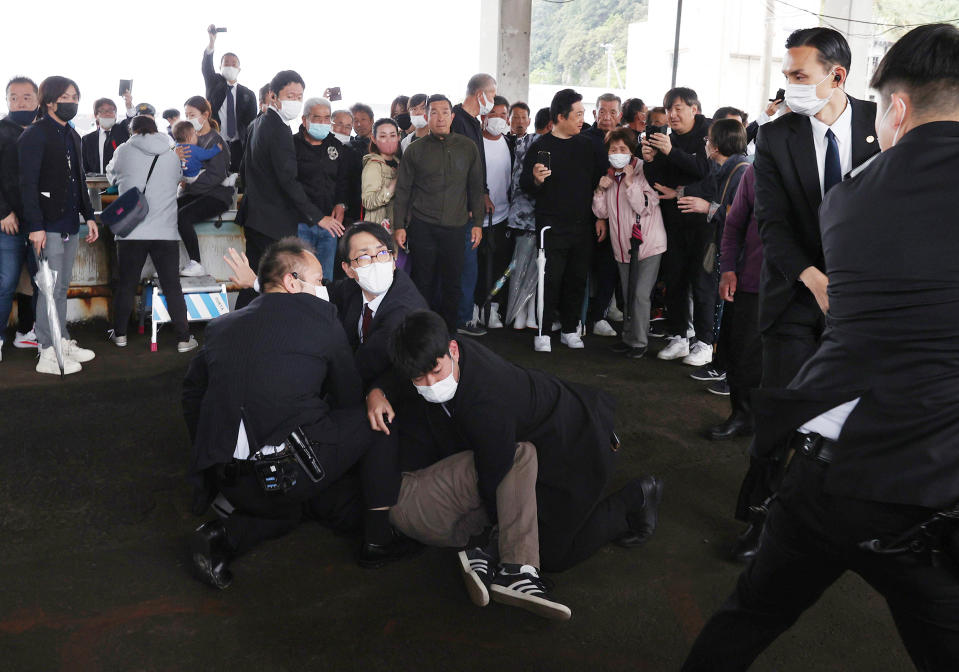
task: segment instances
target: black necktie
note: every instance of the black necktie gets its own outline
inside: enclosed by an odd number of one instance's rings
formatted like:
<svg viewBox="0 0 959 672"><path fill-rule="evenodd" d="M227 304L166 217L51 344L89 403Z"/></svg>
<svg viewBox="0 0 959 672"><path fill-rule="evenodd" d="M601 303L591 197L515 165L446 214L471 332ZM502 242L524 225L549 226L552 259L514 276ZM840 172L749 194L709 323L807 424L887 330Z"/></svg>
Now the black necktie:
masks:
<svg viewBox="0 0 959 672"><path fill-rule="evenodd" d="M365 344L367 340L371 329L371 325L373 317L373 312L368 304L365 304L362 319L361 329L362 333L362 339Z"/></svg>
<svg viewBox="0 0 959 672"><path fill-rule="evenodd" d="M226 128L228 139L237 138L236 116L234 95L232 86L228 86L226 99L227 103L227 111Z"/></svg>
<svg viewBox="0 0 959 672"><path fill-rule="evenodd" d="M824 174L824 196L834 186L842 181L842 174L838 143L836 136L831 129L827 129L826 135L827 143L827 148L825 157Z"/></svg>

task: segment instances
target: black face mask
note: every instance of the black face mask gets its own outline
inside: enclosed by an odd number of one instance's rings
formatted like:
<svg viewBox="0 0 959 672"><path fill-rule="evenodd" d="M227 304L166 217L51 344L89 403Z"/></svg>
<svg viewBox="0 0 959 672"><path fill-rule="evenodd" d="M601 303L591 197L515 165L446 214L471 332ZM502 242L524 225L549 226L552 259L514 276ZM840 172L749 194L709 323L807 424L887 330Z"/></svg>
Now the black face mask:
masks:
<svg viewBox="0 0 959 672"><path fill-rule="evenodd" d="M33 110L21 111L14 111L9 113L9 117L16 123L21 126L28 126L36 119L37 109Z"/></svg>
<svg viewBox="0 0 959 672"><path fill-rule="evenodd" d="M412 124L410 115L407 113L401 113L396 116L395 119L400 129L404 131L409 128Z"/></svg>
<svg viewBox="0 0 959 672"><path fill-rule="evenodd" d="M78 112L78 103L72 103L58 102L55 111L57 117L64 122L68 122L76 116Z"/></svg>

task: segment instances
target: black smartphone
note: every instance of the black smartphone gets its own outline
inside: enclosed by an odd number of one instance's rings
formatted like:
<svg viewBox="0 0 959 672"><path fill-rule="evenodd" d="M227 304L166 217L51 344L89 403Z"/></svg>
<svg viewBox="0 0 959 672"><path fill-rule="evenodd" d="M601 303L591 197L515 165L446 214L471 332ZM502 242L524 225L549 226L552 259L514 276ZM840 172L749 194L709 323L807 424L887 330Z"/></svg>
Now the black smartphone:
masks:
<svg viewBox="0 0 959 672"><path fill-rule="evenodd" d="M119 88L118 95L123 96L128 90L132 95L132 89L133 79L121 79L119 82Z"/></svg>
<svg viewBox="0 0 959 672"><path fill-rule="evenodd" d="M550 159L551 161L551 154L549 151L541 150L537 152L537 163L542 164L546 169L551 170Z"/></svg>
<svg viewBox="0 0 959 672"><path fill-rule="evenodd" d="M337 86L329 88L329 95L328 99L332 102L334 102L342 100L341 88Z"/></svg>
<svg viewBox="0 0 959 672"><path fill-rule="evenodd" d="M645 132L645 136L648 140L652 134L660 133L665 135L668 131L668 126L663 126L647 125Z"/></svg>
<svg viewBox="0 0 959 672"><path fill-rule="evenodd" d="M770 98L770 102L781 101L785 99L785 88L780 88L776 93L774 98Z"/></svg>

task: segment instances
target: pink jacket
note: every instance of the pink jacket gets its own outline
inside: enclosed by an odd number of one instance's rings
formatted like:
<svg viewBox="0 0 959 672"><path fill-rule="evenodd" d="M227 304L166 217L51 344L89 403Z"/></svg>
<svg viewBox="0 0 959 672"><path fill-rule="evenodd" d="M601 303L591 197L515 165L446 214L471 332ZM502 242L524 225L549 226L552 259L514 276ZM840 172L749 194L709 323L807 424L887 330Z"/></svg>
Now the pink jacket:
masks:
<svg viewBox="0 0 959 672"><path fill-rule="evenodd" d="M643 172L641 159L633 159L634 173L632 183L627 187L623 179L615 183L605 191L597 189L594 193L592 208L594 214L598 219L607 219L614 255L618 263L629 263L630 240L634 223L639 218L643 241L639 249L639 258L643 259L666 251L666 234L659 204L659 195L647 181Z"/></svg>

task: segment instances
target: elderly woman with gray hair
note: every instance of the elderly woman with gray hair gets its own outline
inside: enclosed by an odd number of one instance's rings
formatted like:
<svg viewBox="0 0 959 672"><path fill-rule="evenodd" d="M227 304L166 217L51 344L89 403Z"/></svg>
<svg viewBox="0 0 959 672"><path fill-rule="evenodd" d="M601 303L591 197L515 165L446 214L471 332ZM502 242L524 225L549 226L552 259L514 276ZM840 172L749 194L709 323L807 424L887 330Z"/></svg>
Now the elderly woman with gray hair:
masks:
<svg viewBox="0 0 959 672"><path fill-rule="evenodd" d="M344 146L332 133L331 102L324 98L310 98L304 103L302 121L299 131L294 137L297 162L297 179L302 185L307 196L323 215L318 224L302 223L298 224L298 236L314 248L323 267L324 278L333 278L337 233L344 218L347 188L347 169Z"/></svg>

